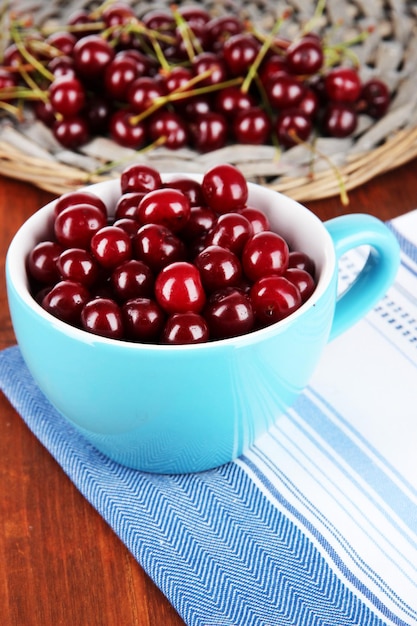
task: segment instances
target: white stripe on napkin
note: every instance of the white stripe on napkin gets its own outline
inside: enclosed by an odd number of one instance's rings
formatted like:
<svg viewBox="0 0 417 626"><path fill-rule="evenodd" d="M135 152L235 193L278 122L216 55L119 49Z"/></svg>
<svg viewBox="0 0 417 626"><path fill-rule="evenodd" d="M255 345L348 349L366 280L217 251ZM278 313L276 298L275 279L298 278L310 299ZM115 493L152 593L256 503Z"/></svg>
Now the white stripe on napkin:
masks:
<svg viewBox="0 0 417 626"><path fill-rule="evenodd" d="M417 211L393 221L392 228L402 244L402 262L395 284L367 317L328 346L307 390L295 405L257 445L239 462L276 506L285 504L285 512L300 526L326 559L330 559L345 583L384 620L390 612L393 624L395 619L417 625L417 293ZM340 275L341 286L353 278L364 261L364 250L347 254L343 260Z"/></svg>

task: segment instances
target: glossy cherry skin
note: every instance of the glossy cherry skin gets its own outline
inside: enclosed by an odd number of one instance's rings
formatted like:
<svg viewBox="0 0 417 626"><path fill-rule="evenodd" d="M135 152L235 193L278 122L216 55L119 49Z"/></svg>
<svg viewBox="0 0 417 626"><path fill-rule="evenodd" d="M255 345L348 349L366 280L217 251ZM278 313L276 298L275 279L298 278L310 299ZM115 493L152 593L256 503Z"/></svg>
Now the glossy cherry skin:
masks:
<svg viewBox="0 0 417 626"><path fill-rule="evenodd" d="M180 115L173 111L163 110L165 111L159 111L153 115L149 123L149 136L152 141L155 141L163 139L164 146L172 150L177 150L187 145L188 141L188 129L187 125Z"/></svg>
<svg viewBox="0 0 417 626"><path fill-rule="evenodd" d="M104 38L99 35L88 35L77 41L72 51L75 67L78 74L85 78L94 80L103 75L106 67L111 62L115 55L114 48Z"/></svg>
<svg viewBox="0 0 417 626"><path fill-rule="evenodd" d="M242 274L242 268L238 257L229 249L214 245L209 245L197 255L194 262L200 273L201 279L204 287L207 292L212 292L232 286L237 286L241 280Z"/></svg>
<svg viewBox="0 0 417 626"><path fill-rule="evenodd" d="M202 153L216 150L224 146L227 140L228 134L228 128L225 118L222 114L212 111L203 114L201 113L192 118L189 126L190 140L194 148Z"/></svg>
<svg viewBox="0 0 417 626"><path fill-rule="evenodd" d="M270 230L270 224L268 219L264 212L257 209L249 206L246 206L238 212L245 217L249 221L251 228L251 233L252 235L265 231Z"/></svg>
<svg viewBox="0 0 417 626"><path fill-rule="evenodd" d="M167 265L175 261L185 260L186 256L186 251L183 242L167 228L165 226L156 224L145 224L139 228L138 232L133 238L133 242L134 256L143 261L155 272L157 272Z"/></svg>
<svg viewBox="0 0 417 626"><path fill-rule="evenodd" d="M289 70L293 73L299 75L311 75L319 72L323 64L324 58L323 48L319 38L308 36L292 43L288 48L286 54L286 60Z"/></svg>
<svg viewBox="0 0 417 626"><path fill-rule="evenodd" d="M72 150L76 150L86 143L90 137L90 130L87 121L80 114L65 118L56 120L53 125L52 129L55 139L64 147Z"/></svg>
<svg viewBox="0 0 417 626"><path fill-rule="evenodd" d="M338 67L329 71L325 77L324 84L325 92L330 100L336 102L353 103L357 101L361 93L362 86L360 78L356 70L348 67Z"/></svg>
<svg viewBox="0 0 417 626"><path fill-rule="evenodd" d="M145 298L134 298L129 300L122 305L122 315L127 338L133 341L142 342L150 342L159 341L160 335L163 329L165 319L165 315L160 306L151 298Z"/></svg>
<svg viewBox="0 0 417 626"><path fill-rule="evenodd" d="M102 211L98 208L89 204L79 204L74 206L70 206L60 212L56 217L54 224L55 237L60 244L66 247L79 248L89 248L90 242L92 237L95 233L106 225L107 220Z"/></svg>
<svg viewBox="0 0 417 626"><path fill-rule="evenodd" d="M298 106L302 99L304 94L305 88L302 82L296 77L285 74L278 74L270 79L265 86L266 93L271 106L279 110L282 110Z"/></svg>
<svg viewBox="0 0 417 626"><path fill-rule="evenodd" d="M140 222L139 217L139 205L141 201L145 194L144 192L135 192L126 192L122 194L117 202L115 209L115 219L130 218L135 220L137 224L136 229L137 230Z"/></svg>
<svg viewBox="0 0 417 626"><path fill-rule="evenodd" d="M323 115L321 122L322 130L325 135L341 138L350 136L356 129L358 120L356 112L351 105L343 103L330 103L327 107Z"/></svg>
<svg viewBox="0 0 417 626"><path fill-rule="evenodd" d="M88 301L90 297L89 291L84 286L79 283L74 281L65 280L57 283L51 289L43 298L41 304L44 309L61 320L71 324L79 325L81 312L84 306Z"/></svg>
<svg viewBox="0 0 417 626"><path fill-rule="evenodd" d="M233 134L237 142L243 144L262 145L269 142L271 135L272 125L269 116L264 110L259 107L253 107L247 110L239 111L233 121Z"/></svg>
<svg viewBox="0 0 417 626"><path fill-rule="evenodd" d="M256 102L255 98L251 94L243 92L239 87L230 86L220 90L215 96L214 105L215 109L231 120L240 111L247 110L255 106Z"/></svg>
<svg viewBox="0 0 417 626"><path fill-rule="evenodd" d="M190 215L188 220L181 232L181 238L187 242L205 237L208 233L215 225L217 221L217 214L209 207L203 205L201 206L192 206L190 210Z"/></svg>
<svg viewBox="0 0 417 626"><path fill-rule="evenodd" d="M125 168L121 174L120 180L122 193L133 192L142 192L146 193L158 189L162 186L162 181L160 173L153 167L143 164L134 164Z"/></svg>
<svg viewBox="0 0 417 626"><path fill-rule="evenodd" d="M307 141L312 131L312 123L308 116L298 109L291 109L283 112L278 116L275 127L277 137L280 144L286 148L289 148L303 142Z"/></svg>
<svg viewBox="0 0 417 626"><path fill-rule="evenodd" d="M121 301L126 301L133 298L147 298L152 296L154 283L154 275L148 266L140 260L130 259L114 267L110 277L110 284L117 299Z"/></svg>
<svg viewBox="0 0 417 626"><path fill-rule="evenodd" d="M161 342L167 344L178 345L202 343L208 341L209 337L209 331L207 323L202 315L191 312L185 313L177 313L170 316L167 320L161 336Z"/></svg>
<svg viewBox="0 0 417 626"><path fill-rule="evenodd" d="M109 63L105 69L104 79L104 83L107 96L119 101L127 101L127 94L130 84L139 76L139 72L137 64L133 58L126 55L117 56Z"/></svg>
<svg viewBox="0 0 417 626"><path fill-rule="evenodd" d="M386 84L380 80L376 79L370 79L363 85L361 93L361 98L363 98L365 102L365 110L368 114L377 119L383 116L387 112L390 102L390 93Z"/></svg>
<svg viewBox="0 0 417 626"><path fill-rule="evenodd" d="M84 88L80 81L73 76L64 75L57 78L52 82L49 88L49 93L50 101L55 111L67 117L73 116L79 113L84 107L86 100L86 96Z"/></svg>
<svg viewBox="0 0 417 626"><path fill-rule="evenodd" d="M189 219L191 207L187 196L177 189L164 187L147 193L140 202L138 209L138 215L142 224L148 224L150 223L163 225L170 229L173 233L179 232L185 225Z"/></svg>
<svg viewBox="0 0 417 626"><path fill-rule="evenodd" d="M235 166L228 164L223 164L210 168L205 174L202 181L202 190L207 204L215 211L221 214L239 210L245 206L248 196L248 189L245 177Z"/></svg>
<svg viewBox="0 0 417 626"><path fill-rule="evenodd" d="M204 316L207 322L212 339L219 339L241 335L250 332L254 329L255 319L252 306L249 298L240 291L234 288L228 288L213 294L204 310Z"/></svg>
<svg viewBox="0 0 417 626"><path fill-rule="evenodd" d="M54 211L55 217L65 209L79 204L90 205L97 207L107 219L107 207L103 200L91 192L84 190L73 190L65 193L58 198L55 204Z"/></svg>
<svg viewBox="0 0 417 626"><path fill-rule="evenodd" d="M76 281L89 288L97 281L100 273L97 263L87 250L79 248L68 248L62 252L57 261L57 267L63 279Z"/></svg>
<svg viewBox="0 0 417 626"><path fill-rule="evenodd" d="M242 251L244 246L249 238L253 234L249 220L243 215L237 212L221 214L216 223L208 234L206 240L207 245L217 245L229 249L239 256Z"/></svg>
<svg viewBox="0 0 417 626"><path fill-rule="evenodd" d="M223 49L223 55L229 71L233 76L244 75L247 73L248 69L255 60L260 49L260 43L256 38L249 34L245 33L241 33L230 37L225 43Z"/></svg>
<svg viewBox="0 0 417 626"><path fill-rule="evenodd" d="M311 276L315 277L315 265L313 259L308 255L304 252L295 250L289 252L288 268L296 268L304 270L308 272Z"/></svg>
<svg viewBox="0 0 417 626"><path fill-rule="evenodd" d="M116 302L109 298L96 298L86 303L81 312L81 322L83 329L94 334L114 339L122 339L124 334L122 315L120 308Z"/></svg>
<svg viewBox="0 0 417 626"><path fill-rule="evenodd" d="M147 140L147 134L146 125L143 123L134 121L135 114L132 110L126 109L121 109L115 111L111 116L109 122L109 133L112 139L117 143L123 146L137 150L144 146Z"/></svg>
<svg viewBox="0 0 417 626"><path fill-rule="evenodd" d="M90 248L93 256L101 266L107 269L112 269L130 259L132 254L132 249L131 238L123 229L113 226L106 226L95 233L91 239Z"/></svg>
<svg viewBox="0 0 417 626"><path fill-rule="evenodd" d="M302 303L302 299L298 288L284 276L271 275L262 278L255 282L250 291L251 300L257 321L263 326L267 326L283 319L298 309Z"/></svg>
<svg viewBox="0 0 417 626"><path fill-rule="evenodd" d="M195 75L202 75L207 72L209 75L198 83L199 86L215 85L223 82L227 79L228 71L225 62L221 56L213 52L202 52L194 57L192 64Z"/></svg>
<svg viewBox="0 0 417 626"><path fill-rule="evenodd" d="M270 231L265 231L252 236L246 243L242 253L242 264L245 275L252 281L256 281L262 277L273 274L281 275L285 272L288 266L289 250L287 242L281 236L274 232Z"/></svg>
<svg viewBox="0 0 417 626"><path fill-rule="evenodd" d="M294 284L298 289L301 296L302 302L304 302L311 296L314 291L316 286L313 277L309 273L304 270L297 268L288 268L284 274L284 277Z"/></svg>
<svg viewBox="0 0 417 626"><path fill-rule="evenodd" d="M27 265L30 276L35 280L45 284L52 284L60 279L60 273L57 267L57 261L64 248L58 243L51 241L45 241L39 243L33 248L28 256Z"/></svg>
<svg viewBox="0 0 417 626"><path fill-rule="evenodd" d="M145 111L150 107L157 98L160 98L166 95L165 88L161 82L157 82L154 78L144 76L136 79L128 88L126 97L128 102L133 110L138 113Z"/></svg>
<svg viewBox="0 0 417 626"><path fill-rule="evenodd" d="M161 308L169 314L190 312L199 313L203 309L206 299L199 271L193 264L186 262L175 262L162 269L156 278L155 285L155 293L156 299Z"/></svg>
<svg viewBox="0 0 417 626"><path fill-rule="evenodd" d="M204 200L201 185L199 182L187 177L180 176L169 181L170 182L165 185L171 188L177 189L186 195L189 201L191 207L197 207L202 205Z"/></svg>

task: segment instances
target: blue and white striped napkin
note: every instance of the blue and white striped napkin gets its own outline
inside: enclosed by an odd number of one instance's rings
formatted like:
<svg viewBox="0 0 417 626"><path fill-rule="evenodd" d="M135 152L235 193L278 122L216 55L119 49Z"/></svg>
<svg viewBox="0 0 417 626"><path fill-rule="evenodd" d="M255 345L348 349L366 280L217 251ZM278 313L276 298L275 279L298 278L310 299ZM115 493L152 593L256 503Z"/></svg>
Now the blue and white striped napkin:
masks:
<svg viewBox="0 0 417 626"><path fill-rule="evenodd" d="M395 285L366 318L328 346L308 388L289 412L242 458L218 469L200 474L159 476L126 469L102 456L67 424L45 400L26 369L16 346L0 353L0 386L29 426L84 495L103 516L190 626L372 626L417 624L417 210L392 221L391 226L402 246L402 261ZM341 283L356 273L363 260L361 249L343 258Z"/></svg>

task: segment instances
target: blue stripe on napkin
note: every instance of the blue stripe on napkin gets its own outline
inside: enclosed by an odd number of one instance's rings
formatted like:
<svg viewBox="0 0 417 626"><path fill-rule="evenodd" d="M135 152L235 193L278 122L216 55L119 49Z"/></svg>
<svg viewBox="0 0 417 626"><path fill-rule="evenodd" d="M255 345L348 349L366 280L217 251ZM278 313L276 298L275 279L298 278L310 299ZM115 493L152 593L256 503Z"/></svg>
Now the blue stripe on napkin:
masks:
<svg viewBox="0 0 417 626"><path fill-rule="evenodd" d="M115 464L91 446L48 403L32 379L16 346L0 353L0 386L27 424L83 494L100 513L190 626L379 626L390 624L401 626L417 624L417 484L397 462L394 452L384 449L384 438L368 424L364 424L359 414L370 401L374 411L391 414L390 388L374 390L384 356L394 365L402 397L407 397L407 383L417 367L417 305L415 298L417 243L410 239L410 220L417 227L417 213L407 216L406 233L401 217L392 225L405 253L398 280L387 296L366 319L331 345L311 384L290 411L245 456L218 469L198 474L165 476L141 473ZM363 396L364 404L354 404L363 387L359 370L354 389L345 377L334 374L333 352L340 362L340 350L352 351L355 346L360 353L359 365L378 357L376 371L369 379L371 398ZM412 418L398 400L395 418L400 430L397 445L405 443ZM363 347L363 336L373 345L373 352ZM356 270L354 261L345 273ZM357 355L348 356L357 365ZM389 428L388 418L380 427Z"/></svg>

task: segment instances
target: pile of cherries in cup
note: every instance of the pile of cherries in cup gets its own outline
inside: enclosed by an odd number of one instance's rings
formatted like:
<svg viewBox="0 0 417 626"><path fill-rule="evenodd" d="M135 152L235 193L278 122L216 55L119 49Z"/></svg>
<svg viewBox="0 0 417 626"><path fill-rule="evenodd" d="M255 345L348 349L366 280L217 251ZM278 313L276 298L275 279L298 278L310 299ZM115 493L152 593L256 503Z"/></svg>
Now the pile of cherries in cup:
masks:
<svg viewBox="0 0 417 626"><path fill-rule="evenodd" d="M89 190L69 191L56 201L51 236L35 245L28 255L27 266L32 294L44 309L61 320L89 332L110 338L142 343L183 344L206 342L246 334L284 319L299 308L312 294L316 286L314 262L304 251L292 249L281 235L271 230L267 217L258 207L248 204L248 185L241 171L231 164L220 164L206 171L200 183L180 174L165 184L156 169L144 164L135 164L127 167L120 176L121 192L115 207L106 207L103 201Z"/></svg>
<svg viewBox="0 0 417 626"><path fill-rule="evenodd" d="M32 103L36 116L51 128L57 140L66 148L77 149L93 137L106 135L121 145L138 150L155 143L174 149L190 147L200 152L212 151L230 143L259 145L273 143L285 149L320 134L339 138L350 136L357 128L359 112L379 119L387 111L391 96L386 84L376 77L362 83L359 66L346 54L344 45L329 47L324 38L313 32L302 33L293 42L279 36L279 28L265 34L259 32L254 25L232 14L213 17L202 6L186 6L163 10L151 10L139 18L130 6L122 2L107 3L92 12L76 11L60 29L47 35L30 28L25 31L21 26L12 28L16 40L6 48L0 74L0 104L10 112L17 98Z"/></svg>

